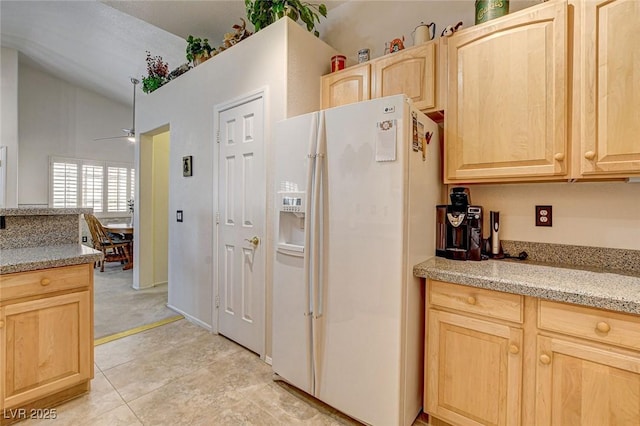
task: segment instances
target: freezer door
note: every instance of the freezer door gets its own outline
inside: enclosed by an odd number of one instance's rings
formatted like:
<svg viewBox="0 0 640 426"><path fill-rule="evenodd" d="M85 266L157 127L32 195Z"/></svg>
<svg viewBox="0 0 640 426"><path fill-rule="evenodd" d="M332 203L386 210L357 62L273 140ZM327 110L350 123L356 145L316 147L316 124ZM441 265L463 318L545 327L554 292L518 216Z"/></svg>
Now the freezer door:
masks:
<svg viewBox="0 0 640 426"><path fill-rule="evenodd" d="M318 296L323 308L313 317L317 336L316 397L364 423L379 425L397 425L401 416L401 321L403 306L405 213L407 169L407 137L404 118L408 110L402 95L326 110L326 153L323 161L322 190L322 287Z"/></svg>
<svg viewBox="0 0 640 426"><path fill-rule="evenodd" d="M308 247L306 230L308 218L308 206L303 214L292 207L291 203L284 203L282 199L290 199L298 197L306 199L308 172L311 160L309 156L309 142L315 140L317 128L317 112L293 118L276 123L274 133L274 177L275 187L271 196L276 205L276 219L274 235L272 353L272 364L274 372L290 383L308 393L313 393L313 372L311 332L310 293L307 279Z"/></svg>

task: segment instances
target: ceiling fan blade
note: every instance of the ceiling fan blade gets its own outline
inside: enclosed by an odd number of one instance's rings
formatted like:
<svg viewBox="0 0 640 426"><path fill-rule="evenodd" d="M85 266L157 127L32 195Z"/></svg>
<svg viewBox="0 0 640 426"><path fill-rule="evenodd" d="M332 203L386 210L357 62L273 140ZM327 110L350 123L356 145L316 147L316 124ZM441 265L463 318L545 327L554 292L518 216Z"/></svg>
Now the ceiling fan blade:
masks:
<svg viewBox="0 0 640 426"><path fill-rule="evenodd" d="M92 140L94 141L104 140L117 139L127 139L127 135L125 135L121 136L108 137L100 138L96 138Z"/></svg>

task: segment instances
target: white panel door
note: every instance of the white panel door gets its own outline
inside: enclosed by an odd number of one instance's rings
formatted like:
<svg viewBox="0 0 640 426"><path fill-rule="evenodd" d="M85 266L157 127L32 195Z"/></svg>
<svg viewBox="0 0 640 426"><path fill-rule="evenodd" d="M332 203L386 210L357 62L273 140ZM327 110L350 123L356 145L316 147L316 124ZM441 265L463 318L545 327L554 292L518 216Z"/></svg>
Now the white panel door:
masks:
<svg viewBox="0 0 640 426"><path fill-rule="evenodd" d="M219 185L218 294L218 318L219 332L260 355L264 355L265 255L263 243L266 211L265 184L266 178L264 152L263 98L259 97L220 112L218 117L219 141Z"/></svg>

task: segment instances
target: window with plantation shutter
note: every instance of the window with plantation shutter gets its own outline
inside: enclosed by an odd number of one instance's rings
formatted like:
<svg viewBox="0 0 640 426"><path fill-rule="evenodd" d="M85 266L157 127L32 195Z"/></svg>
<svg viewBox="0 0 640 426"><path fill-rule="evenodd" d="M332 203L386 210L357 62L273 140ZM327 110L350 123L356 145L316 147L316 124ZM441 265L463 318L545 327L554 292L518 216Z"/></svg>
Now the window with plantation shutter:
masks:
<svg viewBox="0 0 640 426"><path fill-rule="evenodd" d="M128 169L124 167L107 167L108 181L108 212L128 212L128 208L127 201L130 195L130 188L128 184Z"/></svg>
<svg viewBox="0 0 640 426"><path fill-rule="evenodd" d="M92 160L86 160L69 158L51 157L50 162L50 205L55 208L93 208L94 213L99 213L103 216L111 216L115 217L128 215L129 211L127 201L133 198L135 183L135 171L130 164L122 163L111 163Z"/></svg>
<svg viewBox="0 0 640 426"><path fill-rule="evenodd" d="M74 163L64 162L56 162L54 161L51 166L51 172L52 206L55 208L74 208L78 206L78 165Z"/></svg>
<svg viewBox="0 0 640 426"><path fill-rule="evenodd" d="M130 172L130 194L129 198L133 200L134 199L135 191L135 169L131 169Z"/></svg>
<svg viewBox="0 0 640 426"><path fill-rule="evenodd" d="M93 208L95 214L103 211L103 195L104 167L101 166L82 164L82 207L86 207Z"/></svg>

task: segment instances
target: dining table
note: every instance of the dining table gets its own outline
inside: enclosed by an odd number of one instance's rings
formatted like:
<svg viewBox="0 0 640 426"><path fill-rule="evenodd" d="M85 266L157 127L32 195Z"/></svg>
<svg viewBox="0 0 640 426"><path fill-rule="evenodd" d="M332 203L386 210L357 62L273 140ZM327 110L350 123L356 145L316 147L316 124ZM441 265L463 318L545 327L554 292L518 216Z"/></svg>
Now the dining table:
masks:
<svg viewBox="0 0 640 426"><path fill-rule="evenodd" d="M132 224L128 223L111 223L109 224L104 224L103 227L106 231L115 234L120 234L124 235L125 239L129 240L130 242L126 247L128 257L131 261L124 265L123 270L127 270L133 268L133 240L134 228Z"/></svg>

